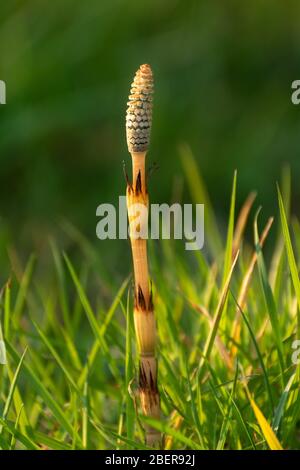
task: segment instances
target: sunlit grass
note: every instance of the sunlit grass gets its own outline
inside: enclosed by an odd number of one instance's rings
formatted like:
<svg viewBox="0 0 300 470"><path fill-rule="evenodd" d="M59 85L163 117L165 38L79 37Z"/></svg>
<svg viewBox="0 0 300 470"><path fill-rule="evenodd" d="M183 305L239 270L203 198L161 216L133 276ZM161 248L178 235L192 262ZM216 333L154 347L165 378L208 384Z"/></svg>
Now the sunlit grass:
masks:
<svg viewBox="0 0 300 470"><path fill-rule="evenodd" d="M164 240L150 243L153 284L159 342L159 383L163 418L159 422L139 414L137 371L131 299L131 282L129 276L118 286L101 276L105 269L98 258L92 265L90 260L98 257L97 251L77 232L78 251L83 254L81 264L75 263L70 255L61 253L53 240L48 246L53 259L47 281L38 274L39 259L32 255L24 267L21 262L13 264L11 279L3 287L1 293L1 334L6 346L7 364L0 365L0 447L4 449L15 448L86 449L145 449L143 426L147 423L164 433L166 449L236 449L299 448L300 388L299 368L292 363L293 341L299 337L299 254L295 248L300 246L299 222L290 223L289 180L285 179L282 197L279 189L279 209L273 224L271 218L263 231L260 220L271 215L257 212L259 202L248 201L239 219L236 204L238 180L235 175L232 194L226 194L229 212L227 233L219 230L216 215L208 211L205 251L188 253L178 242ZM211 210L208 194L192 157L189 153L183 156L186 177L194 202L206 202ZM277 238L272 248L273 238L267 238L272 231L277 233ZM246 227L253 233L252 239L244 236ZM271 258L263 253L266 245Z"/></svg>

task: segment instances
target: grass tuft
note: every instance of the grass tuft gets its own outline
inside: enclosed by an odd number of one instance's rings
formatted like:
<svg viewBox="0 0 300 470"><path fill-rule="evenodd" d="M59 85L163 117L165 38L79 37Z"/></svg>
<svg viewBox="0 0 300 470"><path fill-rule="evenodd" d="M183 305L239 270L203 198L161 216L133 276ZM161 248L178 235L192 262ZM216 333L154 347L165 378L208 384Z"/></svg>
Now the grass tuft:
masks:
<svg viewBox="0 0 300 470"><path fill-rule="evenodd" d="M235 222L233 208L236 203L234 178L232 196L226 195L231 208L227 226L227 235L218 227L216 214L211 213L205 239L210 240L208 253L187 253L176 243L150 244L157 329L158 379L161 398L161 419L140 414L137 399L139 388L136 378L138 370L138 353L134 335L133 305L129 278L111 277L99 260L91 262L95 252L91 249L80 251L81 263L75 262L71 253L63 254L53 242L49 246L49 264L46 281L40 274L41 260L33 254L24 266L14 249L10 280L4 283L0 305L1 337L6 349L6 364L0 364L0 448L8 449L145 449L143 428L148 427L164 435L165 449L300 449L298 426L300 415L300 369L292 360L294 339L299 338L298 313L300 309L299 253L300 239L299 223L295 218L290 225L289 191L285 190L285 199L278 193L280 219L269 218L262 233L258 229L258 218L249 211L256 204L253 195L248 199ZM195 182L193 156L186 154L185 169L190 190L199 203L204 196L210 200L202 179L200 191ZM254 242L244 236L252 225L255 234ZM269 235L272 222L277 236L275 245ZM76 231L76 240L85 240Z"/></svg>

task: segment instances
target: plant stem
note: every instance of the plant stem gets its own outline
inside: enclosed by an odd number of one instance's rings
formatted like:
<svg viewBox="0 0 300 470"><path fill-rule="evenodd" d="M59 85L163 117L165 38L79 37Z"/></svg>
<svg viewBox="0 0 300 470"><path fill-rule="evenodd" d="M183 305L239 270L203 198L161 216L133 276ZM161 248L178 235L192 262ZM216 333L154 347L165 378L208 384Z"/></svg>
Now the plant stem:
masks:
<svg viewBox="0 0 300 470"><path fill-rule="evenodd" d="M133 261L135 285L134 321L139 353L139 392L142 410L145 415L158 419L160 416L160 410L159 395L157 387L157 362L155 356L156 334L156 328L152 298L152 293L150 287L148 267L146 239L133 237L131 235L131 244ZM148 208L148 196L145 178L145 152L141 153L132 153L133 177L133 183L127 187L127 206L130 214L133 204L142 204ZM158 446L161 439L160 433L147 425L146 432L146 444L152 446ZM129 222L130 226L134 221L134 217L129 216ZM148 218L141 220L141 224L148 224ZM139 231L143 232L144 227L141 226Z"/></svg>
<svg viewBox="0 0 300 470"><path fill-rule="evenodd" d="M148 267L146 234L148 233L148 194L146 180L145 163L151 123L151 115L152 73L149 66L141 66L133 82L127 116L127 132L128 146L132 159L132 183L127 185L127 205L129 222L135 286L134 291L134 321L139 353L139 395L143 415L160 420L160 402L157 384L157 361L155 356L156 342L156 327ZM161 433L146 424L145 432L146 444L152 447L159 447L161 443ZM139 207L144 208L143 215L139 211ZM142 118L145 125L139 126Z"/></svg>

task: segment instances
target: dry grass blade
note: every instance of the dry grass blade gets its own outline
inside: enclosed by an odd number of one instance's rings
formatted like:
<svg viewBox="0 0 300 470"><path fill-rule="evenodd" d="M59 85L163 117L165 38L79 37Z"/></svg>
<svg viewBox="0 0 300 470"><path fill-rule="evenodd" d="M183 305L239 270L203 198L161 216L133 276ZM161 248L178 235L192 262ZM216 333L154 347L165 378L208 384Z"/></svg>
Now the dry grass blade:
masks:
<svg viewBox="0 0 300 470"><path fill-rule="evenodd" d="M248 196L241 209L238 217L234 234L232 249L232 258L234 258L240 246L242 237L245 229L250 211L253 205L254 201L256 197L256 193L255 192L251 192Z"/></svg>
<svg viewBox="0 0 300 470"><path fill-rule="evenodd" d="M175 410L173 413L173 415L171 417L172 429L176 430L175 431L179 430L181 425L183 421L183 417ZM164 450L171 450L172 448L173 443L174 439L174 436L168 435L165 437L165 441Z"/></svg>
<svg viewBox="0 0 300 470"><path fill-rule="evenodd" d="M247 395L254 413L263 435L268 445L271 450L284 450L280 443L275 433L262 412L252 397L248 389L247 385L245 385Z"/></svg>

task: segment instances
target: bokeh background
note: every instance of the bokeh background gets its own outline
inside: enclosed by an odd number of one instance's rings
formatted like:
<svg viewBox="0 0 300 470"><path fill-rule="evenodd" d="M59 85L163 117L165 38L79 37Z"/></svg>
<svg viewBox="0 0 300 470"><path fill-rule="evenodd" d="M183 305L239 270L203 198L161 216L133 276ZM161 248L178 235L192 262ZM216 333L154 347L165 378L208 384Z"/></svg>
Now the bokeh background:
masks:
<svg viewBox="0 0 300 470"><path fill-rule="evenodd" d="M96 207L103 202L115 202L125 189L122 161L126 161L129 172L130 161L126 146L124 119L130 83L140 63L150 63L155 73L156 87L152 139L149 163L157 162L159 168L151 178L151 197L153 202L167 202L177 198L189 203L190 196L182 170L182 146L188 145L196 159L222 226L227 217L233 170L238 168L238 187L237 198L239 206L251 190L258 190L258 200L267 215L277 213L276 182L279 178L284 164L290 164L293 184L293 211L299 214L300 136L300 108L291 104L291 82L300 78L300 1L254 0L250 2L229 1L123 0L61 0L57 2L46 0L2 0L0 22L0 78L7 83L7 105L0 107L0 205L1 279L8 275L9 265L5 250L13 245L24 258L32 250L46 254L49 238L54 236L62 247L71 242L67 232L76 228L98 251L111 270L122 270L123 256L129 256L126 242L101 242L96 239Z"/></svg>

